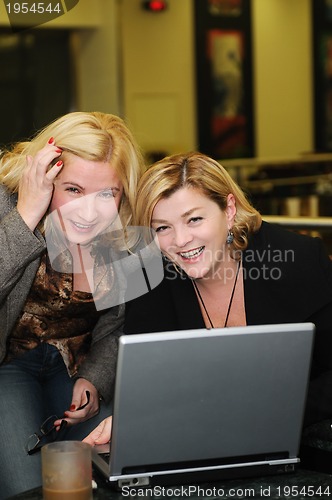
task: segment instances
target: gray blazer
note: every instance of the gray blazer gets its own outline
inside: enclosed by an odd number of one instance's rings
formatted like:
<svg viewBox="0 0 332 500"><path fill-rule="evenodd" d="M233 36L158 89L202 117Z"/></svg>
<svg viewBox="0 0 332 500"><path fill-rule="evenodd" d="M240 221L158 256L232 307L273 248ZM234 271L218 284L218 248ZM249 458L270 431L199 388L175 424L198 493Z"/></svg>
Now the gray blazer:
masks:
<svg viewBox="0 0 332 500"><path fill-rule="evenodd" d="M7 341L23 307L40 263L40 257L46 246L45 240L39 231L32 232L27 226L16 209L17 195L9 193L6 187L0 184L0 337L0 364L6 355ZM118 344L118 338L121 334L124 314L124 305L119 305L107 310L100 318L92 333L92 342L88 356L79 369L78 377L86 378L95 386L103 399L108 403L113 395Z"/></svg>

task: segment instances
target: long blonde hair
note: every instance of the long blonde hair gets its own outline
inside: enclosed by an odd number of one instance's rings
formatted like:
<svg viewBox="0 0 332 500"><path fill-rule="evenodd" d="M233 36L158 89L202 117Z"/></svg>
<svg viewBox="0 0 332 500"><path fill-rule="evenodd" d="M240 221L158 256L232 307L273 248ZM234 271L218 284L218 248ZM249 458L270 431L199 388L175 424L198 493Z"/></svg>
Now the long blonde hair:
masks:
<svg viewBox="0 0 332 500"><path fill-rule="evenodd" d="M0 183L4 184L10 192L14 193L18 191L19 184L23 171L26 167L26 159L27 155L33 156L45 146L50 137L55 138L55 144L64 150L64 159L67 151L86 160L108 162L116 171L123 186L124 193L121 202L119 213L122 224L125 229L131 222L133 211L136 201L137 184L142 174L144 167L143 158L139 148L130 131L122 119L114 115L100 112L71 112L59 118L44 128L29 141L15 144L12 149L4 152L0 160ZM40 228L43 230L43 220Z"/></svg>
<svg viewBox="0 0 332 500"><path fill-rule="evenodd" d="M249 202L241 188L237 185L228 173L218 162L199 152L193 152L185 154L180 154L167 157L152 165L143 175L138 186L137 202L135 212L135 224L150 227L154 208L159 201L168 197L181 188L188 187L197 189L219 205L221 210L226 210L228 194L234 194L237 210L232 230L235 239L231 245L232 250L244 250L248 243L248 235L258 230L261 224L261 217L259 213Z"/></svg>

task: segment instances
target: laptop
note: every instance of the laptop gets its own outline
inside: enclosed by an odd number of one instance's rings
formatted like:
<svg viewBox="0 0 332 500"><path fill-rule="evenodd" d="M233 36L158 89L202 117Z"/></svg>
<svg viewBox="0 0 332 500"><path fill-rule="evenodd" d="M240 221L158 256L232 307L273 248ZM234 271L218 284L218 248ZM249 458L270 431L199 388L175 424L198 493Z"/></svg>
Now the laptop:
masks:
<svg viewBox="0 0 332 500"><path fill-rule="evenodd" d="M120 336L114 403L112 438L108 445L109 461L104 460L103 449L93 448L94 468L116 488L186 483L275 474L294 471L299 461L298 455L309 375L315 325L308 323L299 323L192 330Z"/></svg>

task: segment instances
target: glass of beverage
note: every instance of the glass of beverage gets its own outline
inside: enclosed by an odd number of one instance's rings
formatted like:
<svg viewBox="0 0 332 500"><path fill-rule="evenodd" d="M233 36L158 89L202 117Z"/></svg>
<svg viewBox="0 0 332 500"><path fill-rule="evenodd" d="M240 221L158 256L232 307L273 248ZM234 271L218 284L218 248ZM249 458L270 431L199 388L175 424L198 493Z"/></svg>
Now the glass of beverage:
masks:
<svg viewBox="0 0 332 500"><path fill-rule="evenodd" d="M92 500L92 474L91 447L89 444L78 441L61 441L48 444L42 447L41 451L42 459L42 474L43 500Z"/></svg>

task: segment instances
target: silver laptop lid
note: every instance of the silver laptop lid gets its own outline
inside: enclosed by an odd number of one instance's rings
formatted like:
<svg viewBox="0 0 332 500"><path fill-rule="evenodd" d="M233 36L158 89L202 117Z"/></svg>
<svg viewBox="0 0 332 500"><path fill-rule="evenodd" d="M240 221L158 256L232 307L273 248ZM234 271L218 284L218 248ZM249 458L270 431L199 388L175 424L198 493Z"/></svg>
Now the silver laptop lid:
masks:
<svg viewBox="0 0 332 500"><path fill-rule="evenodd" d="M115 394L110 465L110 478L149 471L153 474L163 471L186 467L214 467L218 464L243 462L243 457L254 462L280 457L294 459L298 453L311 359L314 325L307 323L237 327L222 329L179 331L149 334L127 335L120 338Z"/></svg>

